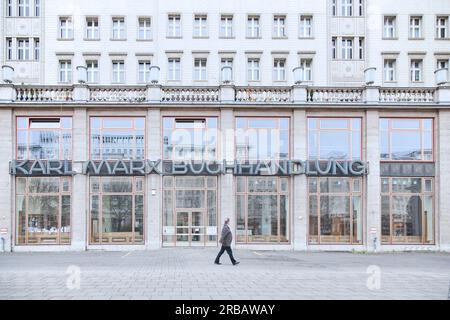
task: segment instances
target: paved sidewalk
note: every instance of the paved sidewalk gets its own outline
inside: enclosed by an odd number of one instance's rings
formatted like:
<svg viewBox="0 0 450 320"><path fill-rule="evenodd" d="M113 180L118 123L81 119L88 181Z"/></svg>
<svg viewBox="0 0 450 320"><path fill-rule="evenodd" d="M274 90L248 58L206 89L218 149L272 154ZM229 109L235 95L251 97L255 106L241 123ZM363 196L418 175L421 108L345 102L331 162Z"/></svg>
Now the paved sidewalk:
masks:
<svg viewBox="0 0 450 320"><path fill-rule="evenodd" d="M438 253L395 253L375 254L286 252L235 250L235 255L242 264L232 267L226 254L222 258L222 266L213 265L213 261L218 249L214 248L172 248L153 251L112 252L94 251L74 253L0 253L0 300L9 299L230 299L234 300L251 299L449 299L450 281L450 254Z"/></svg>

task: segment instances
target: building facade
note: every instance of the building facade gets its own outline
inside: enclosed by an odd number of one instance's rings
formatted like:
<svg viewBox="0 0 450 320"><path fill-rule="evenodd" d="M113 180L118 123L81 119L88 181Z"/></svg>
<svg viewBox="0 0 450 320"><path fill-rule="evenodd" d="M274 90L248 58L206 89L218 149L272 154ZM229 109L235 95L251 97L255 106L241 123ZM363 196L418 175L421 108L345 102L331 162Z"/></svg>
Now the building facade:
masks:
<svg viewBox="0 0 450 320"><path fill-rule="evenodd" d="M450 91L448 66L450 59L450 4L449 0L417 1L358 0L276 1L121 1L49 0L1 0L0 31L3 80L0 86L0 249L6 251L125 250L183 246L217 246L223 218L230 217L236 248L287 250L361 250L374 251L411 250L450 251L450 196L445 182L450 180Z"/></svg>

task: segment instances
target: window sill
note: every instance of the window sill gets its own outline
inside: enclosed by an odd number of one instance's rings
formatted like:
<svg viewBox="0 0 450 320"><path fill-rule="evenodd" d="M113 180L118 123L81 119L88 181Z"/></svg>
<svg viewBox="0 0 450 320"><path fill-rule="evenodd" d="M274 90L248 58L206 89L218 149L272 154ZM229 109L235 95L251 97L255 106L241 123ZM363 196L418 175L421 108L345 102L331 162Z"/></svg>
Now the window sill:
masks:
<svg viewBox="0 0 450 320"><path fill-rule="evenodd" d="M127 41L127 39L125 38L121 39L123 38L119 39L110 38L110 41Z"/></svg>
<svg viewBox="0 0 450 320"><path fill-rule="evenodd" d="M450 38L448 37L444 38L436 38L433 40L440 41L446 41L450 40Z"/></svg>
<svg viewBox="0 0 450 320"><path fill-rule="evenodd" d="M272 36L272 39L275 40L286 40L289 38L286 36L280 37L276 36Z"/></svg>
<svg viewBox="0 0 450 320"><path fill-rule="evenodd" d="M152 39L136 39L137 42L151 42L154 40Z"/></svg>
<svg viewBox="0 0 450 320"><path fill-rule="evenodd" d="M235 36L225 37L227 36L219 36L219 39L235 39Z"/></svg>
<svg viewBox="0 0 450 320"><path fill-rule="evenodd" d="M313 40L316 38L312 36L308 37L303 36L299 36L298 39L303 40Z"/></svg>
<svg viewBox="0 0 450 320"><path fill-rule="evenodd" d="M262 39L262 37L261 36L257 37L251 37L247 36L246 39Z"/></svg>
<svg viewBox="0 0 450 320"><path fill-rule="evenodd" d="M16 63L27 62L25 63L34 62L41 62L38 60L34 60L30 59L24 60L20 60L14 59L16 60L4 60L7 62L12 62Z"/></svg>
<svg viewBox="0 0 450 320"><path fill-rule="evenodd" d="M408 37L408 40L425 40L425 38L421 37L417 38L414 38Z"/></svg>
<svg viewBox="0 0 450 320"><path fill-rule="evenodd" d="M166 36L167 39L182 39L182 36Z"/></svg>
<svg viewBox="0 0 450 320"><path fill-rule="evenodd" d="M57 38L58 41L74 41L74 38Z"/></svg>
<svg viewBox="0 0 450 320"><path fill-rule="evenodd" d="M389 37L382 37L382 40L399 40L399 38L397 37L391 37L393 38Z"/></svg>
<svg viewBox="0 0 450 320"><path fill-rule="evenodd" d="M102 39L98 38L93 39L87 38L85 38L82 40L87 41L99 41Z"/></svg>
<svg viewBox="0 0 450 320"><path fill-rule="evenodd" d="M194 36L191 38L196 39L209 39L209 36Z"/></svg>

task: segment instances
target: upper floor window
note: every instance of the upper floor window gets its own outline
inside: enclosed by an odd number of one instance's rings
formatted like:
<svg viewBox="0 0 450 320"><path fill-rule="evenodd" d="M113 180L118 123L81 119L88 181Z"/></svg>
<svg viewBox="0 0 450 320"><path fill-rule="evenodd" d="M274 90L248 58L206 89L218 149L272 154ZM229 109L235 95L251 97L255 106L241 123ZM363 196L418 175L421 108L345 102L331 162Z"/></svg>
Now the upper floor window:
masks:
<svg viewBox="0 0 450 320"><path fill-rule="evenodd" d="M168 61L168 77L167 77L169 81L180 81L181 79L181 67L180 58L169 58Z"/></svg>
<svg viewBox="0 0 450 320"><path fill-rule="evenodd" d="M358 15L360 16L364 16L364 0L358 0Z"/></svg>
<svg viewBox="0 0 450 320"><path fill-rule="evenodd" d="M300 19L300 37L305 38L309 38L313 36L312 27L312 16L301 16Z"/></svg>
<svg viewBox="0 0 450 320"><path fill-rule="evenodd" d="M260 79L260 60L256 58L252 58L248 59L248 73L247 71L248 77L248 81L259 81Z"/></svg>
<svg viewBox="0 0 450 320"><path fill-rule="evenodd" d="M249 16L247 20L247 37L250 38L259 38L260 36L260 17L258 16Z"/></svg>
<svg viewBox="0 0 450 320"><path fill-rule="evenodd" d="M13 42L12 38L6 38L6 60L13 60Z"/></svg>
<svg viewBox="0 0 450 320"><path fill-rule="evenodd" d="M361 159L361 118L308 118L308 158L312 160L326 160L330 159L349 160L357 160Z"/></svg>
<svg viewBox="0 0 450 320"><path fill-rule="evenodd" d="M202 118L181 118L165 117L163 120L163 158L166 160L215 160L217 156L217 146L218 140L217 125L217 118L212 117Z"/></svg>
<svg viewBox="0 0 450 320"><path fill-rule="evenodd" d="M112 39L117 40L123 40L126 38L125 29L125 18L121 17L117 17L119 18L113 18L112 21Z"/></svg>
<svg viewBox="0 0 450 320"><path fill-rule="evenodd" d="M388 118L380 119L380 153L381 160L392 161L429 161L433 160L433 119L396 118L386 119Z"/></svg>
<svg viewBox="0 0 450 320"><path fill-rule="evenodd" d="M18 16L21 17L29 17L30 15L30 0L17 0L18 8Z"/></svg>
<svg viewBox="0 0 450 320"><path fill-rule="evenodd" d="M437 60L437 69L448 69L449 67L449 59L441 59Z"/></svg>
<svg viewBox="0 0 450 320"><path fill-rule="evenodd" d="M87 73L87 82L90 83L98 83L99 81L99 68L98 61L96 60L88 60L90 61L86 61Z"/></svg>
<svg viewBox="0 0 450 320"><path fill-rule="evenodd" d="M169 15L168 18L168 23L167 36L170 37L181 37L181 16L177 14L173 15Z"/></svg>
<svg viewBox="0 0 450 320"><path fill-rule="evenodd" d="M70 160L72 157L72 118L68 117L56 118L37 118L17 117L17 159L23 160L27 159L50 160L60 160L65 159Z"/></svg>
<svg viewBox="0 0 450 320"><path fill-rule="evenodd" d="M335 37L332 38L331 47L331 53L332 59L337 59L337 38Z"/></svg>
<svg viewBox="0 0 450 320"><path fill-rule="evenodd" d="M17 59L20 60L30 60L30 44L29 39L17 39Z"/></svg>
<svg viewBox="0 0 450 320"><path fill-rule="evenodd" d="M139 67L138 65L139 71L138 69L139 78L139 82L143 83L147 83L150 82L150 72L151 62L149 61L139 61Z"/></svg>
<svg viewBox="0 0 450 320"><path fill-rule="evenodd" d="M38 38L34 38L34 59L35 61L39 61L40 57L40 39Z"/></svg>
<svg viewBox="0 0 450 320"><path fill-rule="evenodd" d="M199 81L203 81L207 80L207 59L203 58L199 59L195 59L194 62L194 80Z"/></svg>
<svg viewBox="0 0 450 320"><path fill-rule="evenodd" d="M59 20L59 38L62 39L73 39L73 25L72 18L70 17L60 17Z"/></svg>
<svg viewBox="0 0 450 320"><path fill-rule="evenodd" d="M344 39L346 38L342 39L342 56L341 58L345 60L349 60L353 59L353 39Z"/></svg>
<svg viewBox="0 0 450 320"><path fill-rule="evenodd" d="M35 5L34 10L35 8L34 12L35 10L35 16L38 17L40 16L41 8L41 1L39 0L35 0Z"/></svg>
<svg viewBox="0 0 450 320"><path fill-rule="evenodd" d="M274 59L273 78L274 81L285 81L286 79L286 60L284 59Z"/></svg>
<svg viewBox="0 0 450 320"><path fill-rule="evenodd" d="M196 15L194 18L194 32L193 36L196 37L206 37L208 36L207 23L207 16L205 15Z"/></svg>
<svg viewBox="0 0 450 320"><path fill-rule="evenodd" d="M274 17L273 26L273 37L278 38L286 37L286 17L284 16L276 16Z"/></svg>
<svg viewBox="0 0 450 320"><path fill-rule="evenodd" d="M8 17L12 17L13 15L13 0L7 0L6 3L6 16Z"/></svg>
<svg viewBox="0 0 450 320"><path fill-rule="evenodd" d="M303 81L312 81L312 59L301 59L300 64L300 65L303 69Z"/></svg>
<svg viewBox="0 0 450 320"><path fill-rule="evenodd" d="M358 43L358 59L363 60L364 58L365 47L364 46L364 40L363 38L359 38Z"/></svg>
<svg viewBox="0 0 450 320"><path fill-rule="evenodd" d="M138 25L139 23L138 30L138 40L151 40L152 35L151 32L151 20L149 17L145 18L142 17L138 19Z"/></svg>
<svg viewBox="0 0 450 320"><path fill-rule="evenodd" d="M410 81L413 82L422 82L422 70L423 60L419 59L415 59L410 61Z"/></svg>
<svg viewBox="0 0 450 320"><path fill-rule="evenodd" d="M396 37L396 17L394 16L385 16L384 19L384 28L383 37L386 38L391 39Z"/></svg>
<svg viewBox="0 0 450 320"><path fill-rule="evenodd" d="M98 17L90 17L86 18L86 39L90 40L94 40L99 39L99 22Z"/></svg>
<svg viewBox="0 0 450 320"><path fill-rule="evenodd" d="M422 36L422 17L410 17L410 28L409 37L412 38L421 38Z"/></svg>
<svg viewBox="0 0 450 320"><path fill-rule="evenodd" d="M124 83L125 81L125 65L123 60L119 60L121 61L113 61L112 80L113 83Z"/></svg>
<svg viewBox="0 0 450 320"><path fill-rule="evenodd" d="M94 160L106 160L129 159L145 159L145 118L141 117L132 118L128 117L106 117L102 118L93 116L90 120L90 141L90 157Z"/></svg>
<svg viewBox="0 0 450 320"><path fill-rule="evenodd" d="M337 12L337 0L331 0L331 12L332 16L336 16L338 15Z"/></svg>
<svg viewBox="0 0 450 320"><path fill-rule="evenodd" d="M289 118L283 117L278 118L274 117L268 118L262 118L238 117L236 120L236 138L235 147L236 159L241 160L287 160L290 156L290 144L289 133L290 131Z"/></svg>
<svg viewBox="0 0 450 320"><path fill-rule="evenodd" d="M438 17L436 21L436 38L439 39L444 39L448 38L449 26L448 28L449 22L449 18L447 17Z"/></svg>
<svg viewBox="0 0 450 320"><path fill-rule="evenodd" d="M225 38L229 38L233 37L233 16L229 15L223 15L221 16L220 27L220 37Z"/></svg>
<svg viewBox="0 0 450 320"><path fill-rule="evenodd" d="M353 0L341 0L341 12L342 16L352 16L353 14Z"/></svg>
<svg viewBox="0 0 450 320"><path fill-rule="evenodd" d="M397 81L396 80L396 60L394 59L385 59L384 62L384 81L389 82Z"/></svg>
<svg viewBox="0 0 450 320"><path fill-rule="evenodd" d="M62 60L60 61L59 62L59 82L64 83L70 83L72 80L72 66L71 61L66 60Z"/></svg>
<svg viewBox="0 0 450 320"><path fill-rule="evenodd" d="M229 78L232 82L233 78L233 58L222 58L221 61L221 68L225 66L227 66L231 67L231 70L226 71L226 70L222 72L228 72ZM221 79L223 79L225 78L226 74L224 75L221 71Z"/></svg>

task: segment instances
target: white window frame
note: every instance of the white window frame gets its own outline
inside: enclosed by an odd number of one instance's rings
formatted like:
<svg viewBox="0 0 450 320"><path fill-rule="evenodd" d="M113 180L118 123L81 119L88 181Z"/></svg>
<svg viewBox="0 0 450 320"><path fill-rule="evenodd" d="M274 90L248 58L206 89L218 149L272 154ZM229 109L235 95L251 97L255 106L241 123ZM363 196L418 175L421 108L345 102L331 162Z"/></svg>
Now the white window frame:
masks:
<svg viewBox="0 0 450 320"><path fill-rule="evenodd" d="M208 20L207 15L203 14L196 14L194 17L193 38L204 38L208 37Z"/></svg>
<svg viewBox="0 0 450 320"><path fill-rule="evenodd" d="M254 15L247 17L247 38L260 38L261 36L260 23L260 16Z"/></svg>
<svg viewBox="0 0 450 320"><path fill-rule="evenodd" d="M6 17L13 17L14 15L14 11L13 0L7 0L6 3L6 9L5 13Z"/></svg>
<svg viewBox="0 0 450 320"><path fill-rule="evenodd" d="M388 15L383 17L383 38L386 39L392 39L396 38L396 16L390 16Z"/></svg>
<svg viewBox="0 0 450 320"><path fill-rule="evenodd" d="M127 32L125 24L125 17L114 17L111 19L112 25L112 40L126 40L127 36Z"/></svg>
<svg viewBox="0 0 450 320"><path fill-rule="evenodd" d="M99 18L97 17L86 17L85 24L86 22L86 32L85 34L86 40L99 40L100 38L99 22ZM88 25L91 24L93 25Z"/></svg>
<svg viewBox="0 0 450 320"><path fill-rule="evenodd" d="M30 15L30 0L17 0L17 16L22 17L29 17Z"/></svg>
<svg viewBox="0 0 450 320"><path fill-rule="evenodd" d="M5 50L6 48L5 57L8 62L9 61L13 60L13 39L9 37L5 39L7 40L6 41Z"/></svg>
<svg viewBox="0 0 450 320"><path fill-rule="evenodd" d="M358 0L358 14L360 17L364 16L365 12L364 7L364 0Z"/></svg>
<svg viewBox="0 0 450 320"><path fill-rule="evenodd" d="M152 22L151 17L138 17L138 22L137 39L140 40L152 40Z"/></svg>
<svg viewBox="0 0 450 320"><path fill-rule="evenodd" d="M97 60L88 60L86 61L87 75L87 83L98 83L99 81L99 61Z"/></svg>
<svg viewBox="0 0 450 320"><path fill-rule="evenodd" d="M167 33L167 37L172 38L178 38L182 37L181 20L181 15L179 14L169 14L168 17Z"/></svg>
<svg viewBox="0 0 450 320"><path fill-rule="evenodd" d="M331 54L331 58L334 60L338 59L337 43L338 41L337 37L332 37L331 44L331 50L332 50Z"/></svg>
<svg viewBox="0 0 450 320"><path fill-rule="evenodd" d="M397 62L396 59L384 59L383 66L384 70L383 75L384 82L396 82L396 66Z"/></svg>
<svg viewBox="0 0 450 320"><path fill-rule="evenodd" d="M194 65L193 80L196 81L207 81L207 59L205 58L195 58L194 61Z"/></svg>
<svg viewBox="0 0 450 320"><path fill-rule="evenodd" d="M151 61L149 60L139 60L138 63L138 82L141 83L149 83L150 81L150 73Z"/></svg>
<svg viewBox="0 0 450 320"><path fill-rule="evenodd" d="M360 60L364 60L365 58L365 39L362 37L361 36L358 40L358 59Z"/></svg>
<svg viewBox="0 0 450 320"><path fill-rule="evenodd" d="M125 61L123 60L116 60L112 61L112 83L125 83L126 79L125 78Z"/></svg>
<svg viewBox="0 0 450 320"><path fill-rule="evenodd" d="M17 38L17 60L22 61L26 61L30 60L30 42L29 38Z"/></svg>
<svg viewBox="0 0 450 320"><path fill-rule="evenodd" d="M300 60L300 65L303 69L303 81L308 82L312 82L313 80L313 59L311 58L304 58Z"/></svg>
<svg viewBox="0 0 450 320"><path fill-rule="evenodd" d="M181 58L168 58L168 66L167 70L168 72L167 77L168 81L181 81Z"/></svg>
<svg viewBox="0 0 450 320"><path fill-rule="evenodd" d="M59 60L59 72L58 79L59 83L71 83L72 81L72 61L70 60Z"/></svg>
<svg viewBox="0 0 450 320"><path fill-rule="evenodd" d="M220 70L220 74L222 74L222 67L226 66L230 66L232 68L231 71L231 79L229 80L233 80L234 76L233 77L234 70L233 66L234 60L233 58L221 58Z"/></svg>
<svg viewBox="0 0 450 320"><path fill-rule="evenodd" d="M282 15L275 15L273 18L273 37L276 38L284 38L287 36L286 33L286 16Z"/></svg>
<svg viewBox="0 0 450 320"><path fill-rule="evenodd" d="M220 27L220 37L223 38L231 38L234 36L233 31L233 16L231 15L223 15L221 16Z"/></svg>
<svg viewBox="0 0 450 320"><path fill-rule="evenodd" d="M73 40L73 34L74 36L73 29L73 20L71 16L61 16L63 17L59 17L59 39L62 40Z"/></svg>
<svg viewBox="0 0 450 320"><path fill-rule="evenodd" d="M344 60L353 60L354 56L353 52L354 40L353 38L342 38L341 41L341 59Z"/></svg>
<svg viewBox="0 0 450 320"><path fill-rule="evenodd" d="M299 37L302 38L312 38L313 36L313 16L309 15L302 15L300 16L300 20Z"/></svg>
<svg viewBox="0 0 450 320"><path fill-rule="evenodd" d="M40 59L40 40L39 38L35 38L33 39L33 43L34 51L33 58L35 61L39 61Z"/></svg>
<svg viewBox="0 0 450 320"><path fill-rule="evenodd" d="M284 58L276 58L274 59L273 60L273 81L278 81L276 82L282 81L286 81L286 59Z"/></svg>
<svg viewBox="0 0 450 320"><path fill-rule="evenodd" d="M418 39L422 38L422 17L420 16L412 16L410 17L409 34L409 38L412 39Z"/></svg>
<svg viewBox="0 0 450 320"><path fill-rule="evenodd" d="M449 63L450 63L449 59L439 59L437 60L437 64L436 68L439 69L449 69Z"/></svg>
<svg viewBox="0 0 450 320"><path fill-rule="evenodd" d="M34 15L35 17L39 17L41 14L41 0L35 0L34 5Z"/></svg>
<svg viewBox="0 0 450 320"><path fill-rule="evenodd" d="M247 73L248 81L260 81L261 79L260 63L260 59L258 58L248 58L247 63Z"/></svg>
<svg viewBox="0 0 450 320"><path fill-rule="evenodd" d="M331 14L332 16L336 16L338 15L337 8L337 0L332 0L331 5Z"/></svg>
<svg viewBox="0 0 450 320"><path fill-rule="evenodd" d="M353 0L341 0L341 15L347 17L353 16Z"/></svg>
<svg viewBox="0 0 450 320"><path fill-rule="evenodd" d="M423 59L411 59L410 62L410 82L415 83L419 82L423 82ZM415 79L419 78L418 79L418 80Z"/></svg>
<svg viewBox="0 0 450 320"><path fill-rule="evenodd" d="M448 33L449 35L449 17L447 16L438 16L436 19L436 39L447 39L449 38ZM443 31L444 35L442 37L442 33ZM443 21L443 25L442 23Z"/></svg>

